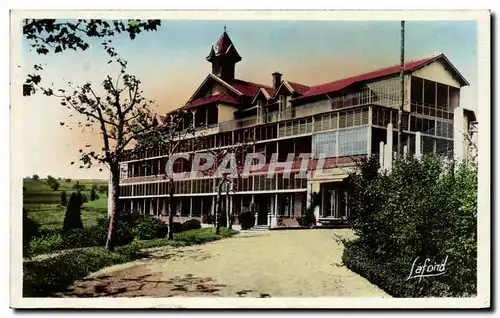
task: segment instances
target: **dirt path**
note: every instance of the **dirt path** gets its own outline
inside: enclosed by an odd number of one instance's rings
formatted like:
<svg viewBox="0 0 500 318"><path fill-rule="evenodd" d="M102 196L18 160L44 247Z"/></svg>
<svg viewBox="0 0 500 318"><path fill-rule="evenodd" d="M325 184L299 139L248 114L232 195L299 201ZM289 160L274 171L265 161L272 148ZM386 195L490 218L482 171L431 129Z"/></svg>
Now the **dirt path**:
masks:
<svg viewBox="0 0 500 318"><path fill-rule="evenodd" d="M270 231L251 233L242 233L235 237L203 245L176 249L166 248L156 249L150 259L109 267L93 274L84 280L76 282L66 293L59 296L70 297L115 296L132 297L137 296L164 297L181 296L278 297L309 296L307 297L330 296L390 297L363 278L341 265L342 247L333 236L352 237L352 231L345 229L337 230L308 230Z"/></svg>

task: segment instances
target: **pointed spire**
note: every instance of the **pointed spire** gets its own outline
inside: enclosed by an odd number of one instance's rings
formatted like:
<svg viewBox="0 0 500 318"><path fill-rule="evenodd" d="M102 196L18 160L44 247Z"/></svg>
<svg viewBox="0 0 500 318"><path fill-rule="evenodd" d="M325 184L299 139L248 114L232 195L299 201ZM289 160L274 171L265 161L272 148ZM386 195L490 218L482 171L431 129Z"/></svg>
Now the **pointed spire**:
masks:
<svg viewBox="0 0 500 318"><path fill-rule="evenodd" d="M234 45L228 35L226 31L227 29L225 24L224 27L224 31L216 43L216 44L211 47L209 54L206 59L212 64L212 73L220 77L225 80L229 80L234 79L235 68L235 64L241 61L241 57L238 53Z"/></svg>
<svg viewBox="0 0 500 318"><path fill-rule="evenodd" d="M238 53L232 41L226 31L227 29L225 24L224 26L224 31L218 40L215 45L213 45L209 54L207 57L207 60L211 61L214 56L219 56L224 55L230 57L231 60L234 60L235 63L241 60L241 56Z"/></svg>

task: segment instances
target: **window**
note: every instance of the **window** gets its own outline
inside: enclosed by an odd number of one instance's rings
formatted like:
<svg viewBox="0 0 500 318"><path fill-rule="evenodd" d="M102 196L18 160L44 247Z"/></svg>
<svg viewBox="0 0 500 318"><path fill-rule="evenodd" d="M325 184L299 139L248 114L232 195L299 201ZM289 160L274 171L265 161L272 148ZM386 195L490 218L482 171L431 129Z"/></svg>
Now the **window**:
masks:
<svg viewBox="0 0 500 318"><path fill-rule="evenodd" d="M356 127L358 128L353 128L336 131L320 133L313 135L313 151L316 158L320 157L320 155L327 157L343 156L365 154L367 153L367 127Z"/></svg>
<svg viewBox="0 0 500 318"><path fill-rule="evenodd" d="M288 100L286 95L279 95L280 106L281 110L286 109L290 107L290 104Z"/></svg>
<svg viewBox="0 0 500 318"><path fill-rule="evenodd" d="M367 153L367 127L357 127L359 128L354 128L342 130L338 131L338 156L358 155Z"/></svg>
<svg viewBox="0 0 500 318"><path fill-rule="evenodd" d="M337 215L337 189L331 189L327 191L327 197L328 201L326 213L324 216L327 217L336 217Z"/></svg>
<svg viewBox="0 0 500 318"><path fill-rule="evenodd" d="M435 107L436 103L436 82L431 81L427 80L424 80L424 105L428 107Z"/></svg>
<svg viewBox="0 0 500 318"><path fill-rule="evenodd" d="M422 104L423 100L423 81L421 78L415 77L412 76L411 81L411 103L414 104ZM414 111L413 109L412 112Z"/></svg>
<svg viewBox="0 0 500 318"><path fill-rule="evenodd" d="M422 153L425 154L434 153L434 138L430 137L422 136Z"/></svg>

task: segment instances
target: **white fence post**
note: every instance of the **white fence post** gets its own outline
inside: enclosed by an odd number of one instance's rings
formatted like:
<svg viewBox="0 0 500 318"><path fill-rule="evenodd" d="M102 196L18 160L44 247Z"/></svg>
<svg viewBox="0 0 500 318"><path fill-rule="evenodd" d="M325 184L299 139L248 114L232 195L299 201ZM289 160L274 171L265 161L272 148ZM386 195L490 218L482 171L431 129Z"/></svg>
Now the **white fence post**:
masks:
<svg viewBox="0 0 500 318"><path fill-rule="evenodd" d="M415 137L415 156L417 159L421 158L422 154L421 149L421 134L420 132L416 132Z"/></svg>

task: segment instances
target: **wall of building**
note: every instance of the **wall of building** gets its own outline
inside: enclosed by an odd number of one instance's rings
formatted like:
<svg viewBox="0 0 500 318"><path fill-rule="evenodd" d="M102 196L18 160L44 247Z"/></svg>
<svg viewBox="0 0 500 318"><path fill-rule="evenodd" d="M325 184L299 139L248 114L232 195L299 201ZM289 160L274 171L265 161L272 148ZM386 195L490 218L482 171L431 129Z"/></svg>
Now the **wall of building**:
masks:
<svg viewBox="0 0 500 318"><path fill-rule="evenodd" d="M444 66L443 62L439 61L436 61L414 72L413 75L419 77L437 82L458 88L461 88L460 84Z"/></svg>
<svg viewBox="0 0 500 318"><path fill-rule="evenodd" d="M234 113L237 109L236 107L229 105L223 104L219 104L218 107L218 122L220 123L225 121L234 120Z"/></svg>
<svg viewBox="0 0 500 318"><path fill-rule="evenodd" d="M216 83L214 83L211 87L211 88L207 93L207 97L219 94L224 93L227 89L221 85Z"/></svg>

